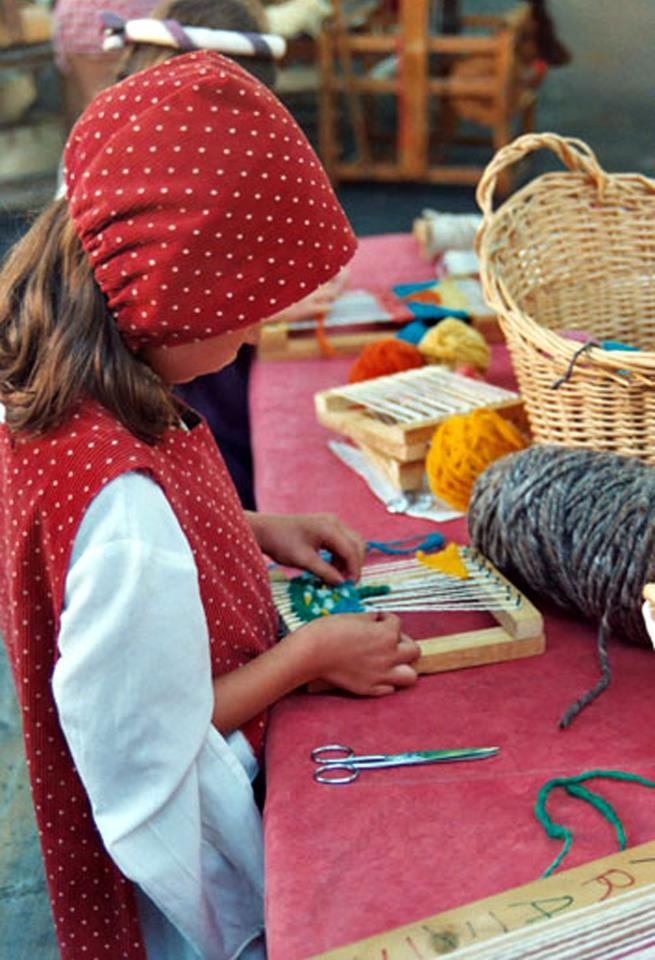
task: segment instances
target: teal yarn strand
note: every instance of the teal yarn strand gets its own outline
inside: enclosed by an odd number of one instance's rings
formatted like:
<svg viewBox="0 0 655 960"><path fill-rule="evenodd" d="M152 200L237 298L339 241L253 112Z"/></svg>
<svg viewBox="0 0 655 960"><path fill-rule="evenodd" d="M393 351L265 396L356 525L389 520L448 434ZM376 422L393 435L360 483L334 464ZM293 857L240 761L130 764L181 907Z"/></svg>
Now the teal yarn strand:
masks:
<svg viewBox="0 0 655 960"><path fill-rule="evenodd" d="M379 541L370 540L366 541L366 548L367 552L375 551L390 555L408 555L420 550L427 552L441 548L445 542L444 536L436 531L424 536L420 534L395 540Z"/></svg>
<svg viewBox="0 0 655 960"><path fill-rule="evenodd" d="M568 794L586 801L597 810L614 827L620 851L624 849L627 841L625 830L622 823L611 804L603 797L599 794L593 792L580 784L570 784L565 788Z"/></svg>
<svg viewBox="0 0 655 960"><path fill-rule="evenodd" d="M586 780L603 779L626 782L632 782L651 788L655 788L655 781L648 780L640 775L622 771L604 770L593 770L576 776L554 778L548 781L540 788L534 810L535 816L549 837L563 841L562 850L542 874L544 878L549 876L557 869L571 849L574 835L569 828L552 820L546 808L548 797L553 790L559 787L564 788L569 795L586 801L600 813L613 827L616 833L619 849L626 849L626 834L622 822L609 802L605 799L582 785Z"/></svg>

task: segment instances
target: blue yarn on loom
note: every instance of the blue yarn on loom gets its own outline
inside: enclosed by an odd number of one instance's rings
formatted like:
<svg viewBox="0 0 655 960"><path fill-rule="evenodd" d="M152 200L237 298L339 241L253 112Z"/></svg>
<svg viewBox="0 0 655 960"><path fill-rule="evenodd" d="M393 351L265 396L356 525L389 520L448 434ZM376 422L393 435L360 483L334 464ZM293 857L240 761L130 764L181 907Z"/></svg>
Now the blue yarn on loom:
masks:
<svg viewBox="0 0 655 960"><path fill-rule="evenodd" d="M438 532L433 532L427 535L416 534L400 539L385 541L379 541L367 540L365 545L367 554L376 551L388 555L410 555L419 550L427 552L441 548L445 543L445 537ZM318 554L327 562L332 562L332 553L325 549L320 549Z"/></svg>
<svg viewBox="0 0 655 960"><path fill-rule="evenodd" d="M366 545L367 552L377 551L384 554L393 555L405 555L412 554L419 550L427 552L441 548L445 542L444 536L437 532L433 532L421 539L422 535L416 535L396 540L384 541L377 541L367 540Z"/></svg>
<svg viewBox="0 0 655 960"><path fill-rule="evenodd" d="M428 320L440 320L449 317L453 317L465 321L470 321L470 315L467 311L430 304L420 303L414 302L410 299L403 302L407 308L417 319Z"/></svg>
<svg viewBox="0 0 655 960"><path fill-rule="evenodd" d="M635 346L618 341L610 340L603 340L601 343L602 348L608 350L635 352L640 352L640 348Z"/></svg>
<svg viewBox="0 0 655 960"><path fill-rule="evenodd" d="M435 286L437 282L435 278L430 280L412 283L397 284L392 287L393 292L399 297L403 298L418 292L429 289Z"/></svg>
<svg viewBox="0 0 655 960"><path fill-rule="evenodd" d="M410 322L396 332L396 337L417 346L423 337L432 325L425 323L422 319L417 319Z"/></svg>

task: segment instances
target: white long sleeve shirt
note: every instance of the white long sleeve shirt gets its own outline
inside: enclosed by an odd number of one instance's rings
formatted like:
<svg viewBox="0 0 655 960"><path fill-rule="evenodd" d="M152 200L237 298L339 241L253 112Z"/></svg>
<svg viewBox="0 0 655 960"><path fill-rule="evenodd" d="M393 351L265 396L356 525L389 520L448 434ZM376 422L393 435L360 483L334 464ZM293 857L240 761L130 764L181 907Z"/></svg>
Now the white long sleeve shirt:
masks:
<svg viewBox="0 0 655 960"><path fill-rule="evenodd" d="M88 796L104 844L121 871L135 883L148 960L226 960L263 957L263 850L261 820L250 786L258 768L250 746L239 731L224 739L211 723L213 700L207 630L192 551L161 488L143 474L129 473L112 480L91 503L77 532L67 577L53 686L60 722Z"/></svg>

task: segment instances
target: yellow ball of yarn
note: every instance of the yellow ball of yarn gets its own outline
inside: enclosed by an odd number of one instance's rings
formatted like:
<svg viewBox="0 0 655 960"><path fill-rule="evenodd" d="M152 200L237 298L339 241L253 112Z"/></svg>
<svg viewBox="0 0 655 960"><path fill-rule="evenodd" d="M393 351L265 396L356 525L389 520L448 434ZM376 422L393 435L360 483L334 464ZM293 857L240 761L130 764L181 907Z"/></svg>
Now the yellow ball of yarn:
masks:
<svg viewBox="0 0 655 960"><path fill-rule="evenodd" d="M491 356L489 346L479 332L461 320L450 317L443 320L425 333L417 346L428 363L444 364L453 368L463 365L470 364L482 372L486 371L489 365Z"/></svg>
<svg viewBox="0 0 655 960"><path fill-rule="evenodd" d="M457 509L463 511L467 509L473 485L478 476L494 461L507 454L524 448L529 444L516 427L493 410L479 409L468 414L454 415L441 423L433 435L426 460L426 472L430 488L435 495Z"/></svg>

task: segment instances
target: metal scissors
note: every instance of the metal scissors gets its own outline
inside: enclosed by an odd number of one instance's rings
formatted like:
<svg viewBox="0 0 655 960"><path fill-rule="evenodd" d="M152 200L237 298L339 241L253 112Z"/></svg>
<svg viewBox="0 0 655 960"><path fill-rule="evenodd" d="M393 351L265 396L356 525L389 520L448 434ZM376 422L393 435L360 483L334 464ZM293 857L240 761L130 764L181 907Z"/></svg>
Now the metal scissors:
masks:
<svg viewBox="0 0 655 960"><path fill-rule="evenodd" d="M351 747L338 744L329 744L312 749L309 757L317 766L313 773L315 782L335 785L351 783L359 777L360 771L388 767L415 765L482 759L495 755L499 752L499 747L468 748L414 751L388 755L382 754L356 755Z"/></svg>

